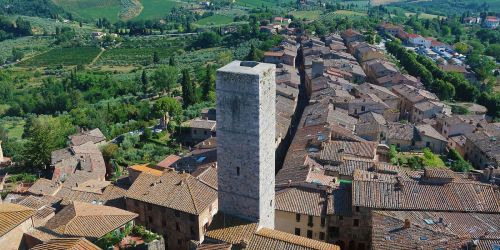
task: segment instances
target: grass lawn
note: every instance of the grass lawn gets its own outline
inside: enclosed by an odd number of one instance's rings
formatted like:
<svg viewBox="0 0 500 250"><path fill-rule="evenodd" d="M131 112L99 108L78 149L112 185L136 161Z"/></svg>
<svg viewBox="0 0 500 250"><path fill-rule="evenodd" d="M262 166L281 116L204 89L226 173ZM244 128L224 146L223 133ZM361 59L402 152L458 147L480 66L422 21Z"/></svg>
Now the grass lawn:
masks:
<svg viewBox="0 0 500 250"><path fill-rule="evenodd" d="M211 25L219 25L228 24L233 22L233 18L228 16L220 15L211 15L213 16L206 17L201 19L196 22L195 23L195 24L204 26Z"/></svg>
<svg viewBox="0 0 500 250"><path fill-rule="evenodd" d="M322 13L322 11L320 10L313 10L309 11L294 11L290 13L296 18L301 19L305 19L314 20L319 18Z"/></svg>
<svg viewBox="0 0 500 250"><path fill-rule="evenodd" d="M171 0L140 0L141 4L143 5L143 9L141 13L136 17L133 19L152 19L165 17L170 10L179 4L175 1Z"/></svg>
<svg viewBox="0 0 500 250"><path fill-rule="evenodd" d="M77 48L56 48L51 50L47 52L36 56L18 64L18 66L43 66L66 65L64 66L73 65L82 65L89 64L99 53L101 49L94 47L81 47Z"/></svg>
<svg viewBox="0 0 500 250"><path fill-rule="evenodd" d="M8 133L7 134L9 138L20 140L22 139L22 135L24 131L25 120L0 120L0 126L8 131Z"/></svg>

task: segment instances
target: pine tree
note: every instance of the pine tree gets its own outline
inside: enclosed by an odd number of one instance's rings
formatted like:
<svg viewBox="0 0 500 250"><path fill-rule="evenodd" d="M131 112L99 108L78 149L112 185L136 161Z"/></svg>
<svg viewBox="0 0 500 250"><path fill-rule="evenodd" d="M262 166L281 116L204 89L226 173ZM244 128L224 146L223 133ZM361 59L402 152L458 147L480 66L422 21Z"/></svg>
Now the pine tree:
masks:
<svg viewBox="0 0 500 250"><path fill-rule="evenodd" d="M160 62L160 58L158 52L156 51L154 51L153 56L153 62L154 64L158 64Z"/></svg>
<svg viewBox="0 0 500 250"><path fill-rule="evenodd" d="M145 70L142 71L141 80L143 91L144 94L147 94L149 86L149 80L147 74Z"/></svg>
<svg viewBox="0 0 500 250"><path fill-rule="evenodd" d="M206 70L206 74L205 78L203 82L202 91L202 96L205 101L209 100L209 97L210 91L213 91L215 80L214 73L213 75L213 70L211 65L207 65Z"/></svg>
<svg viewBox="0 0 500 250"><path fill-rule="evenodd" d="M250 51L246 58L247 61L258 61L259 59L258 53L257 50L254 45L251 45Z"/></svg>
<svg viewBox="0 0 500 250"><path fill-rule="evenodd" d="M196 96L193 82L191 80L190 74L188 69L184 69L182 72L182 81L181 79L182 90L184 105L187 106L191 105L196 103Z"/></svg>

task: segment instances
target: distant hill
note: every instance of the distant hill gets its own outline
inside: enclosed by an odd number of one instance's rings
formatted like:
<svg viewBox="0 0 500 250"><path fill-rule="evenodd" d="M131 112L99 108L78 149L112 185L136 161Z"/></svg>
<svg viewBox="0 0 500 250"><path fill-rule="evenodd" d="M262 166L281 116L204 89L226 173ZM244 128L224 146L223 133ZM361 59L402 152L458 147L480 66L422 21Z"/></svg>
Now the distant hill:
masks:
<svg viewBox="0 0 500 250"><path fill-rule="evenodd" d="M425 8L428 10L445 14L446 13L461 13L468 10L473 12L488 11L493 11L500 12L500 0L370 0L370 5L374 6L392 4L398 6L403 6L415 8Z"/></svg>
<svg viewBox="0 0 500 250"><path fill-rule="evenodd" d="M0 0L0 14L9 15L13 14L20 15L31 16L48 17L52 17L63 14L64 10L60 7L55 4L50 0Z"/></svg>

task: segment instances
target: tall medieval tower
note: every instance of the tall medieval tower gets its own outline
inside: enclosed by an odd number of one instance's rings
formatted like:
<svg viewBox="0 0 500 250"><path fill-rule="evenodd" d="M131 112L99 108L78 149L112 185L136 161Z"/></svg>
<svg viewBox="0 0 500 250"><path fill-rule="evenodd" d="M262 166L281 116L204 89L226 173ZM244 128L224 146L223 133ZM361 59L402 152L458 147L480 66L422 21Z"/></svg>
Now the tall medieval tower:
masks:
<svg viewBox="0 0 500 250"><path fill-rule="evenodd" d="M216 90L217 98L217 149L219 208L222 212L258 222L260 227L274 229L275 189L275 100L276 91L275 80L275 65L262 63L233 61L233 62L217 70Z"/></svg>

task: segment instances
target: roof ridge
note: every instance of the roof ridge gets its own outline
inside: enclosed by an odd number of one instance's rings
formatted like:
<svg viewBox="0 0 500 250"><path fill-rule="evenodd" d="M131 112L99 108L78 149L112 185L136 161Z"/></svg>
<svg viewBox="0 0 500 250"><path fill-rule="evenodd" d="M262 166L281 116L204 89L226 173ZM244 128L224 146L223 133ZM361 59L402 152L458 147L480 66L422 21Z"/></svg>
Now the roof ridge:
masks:
<svg viewBox="0 0 500 250"><path fill-rule="evenodd" d="M191 188L189 182L190 181L187 181L189 178L189 176L187 176L186 179L186 183L188 190L189 193L195 209L195 211L198 215L199 213L198 208L193 194L191 190Z"/></svg>

